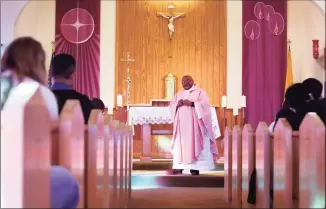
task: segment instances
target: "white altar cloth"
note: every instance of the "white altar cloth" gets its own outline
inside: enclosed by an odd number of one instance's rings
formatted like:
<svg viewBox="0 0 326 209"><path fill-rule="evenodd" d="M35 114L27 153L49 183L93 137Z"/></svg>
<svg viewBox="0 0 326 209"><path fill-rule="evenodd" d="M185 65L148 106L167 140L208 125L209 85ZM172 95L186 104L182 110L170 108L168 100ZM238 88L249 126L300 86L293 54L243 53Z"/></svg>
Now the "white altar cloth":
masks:
<svg viewBox="0 0 326 209"><path fill-rule="evenodd" d="M155 124L172 124L173 122L169 109L169 107L141 106L133 107L131 106L129 110L128 119L128 124L131 125L136 125ZM221 136L221 134L217 117L215 108L211 107L212 124L214 133L215 139Z"/></svg>

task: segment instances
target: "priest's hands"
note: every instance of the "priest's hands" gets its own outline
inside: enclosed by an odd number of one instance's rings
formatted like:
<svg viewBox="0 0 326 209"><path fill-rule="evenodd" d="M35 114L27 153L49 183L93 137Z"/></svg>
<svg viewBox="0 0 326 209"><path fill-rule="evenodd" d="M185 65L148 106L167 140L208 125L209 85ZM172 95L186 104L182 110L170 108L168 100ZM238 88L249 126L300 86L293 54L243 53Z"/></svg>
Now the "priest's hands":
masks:
<svg viewBox="0 0 326 209"><path fill-rule="evenodd" d="M183 105L186 106L193 106L193 102L192 102L188 100L183 100Z"/></svg>
<svg viewBox="0 0 326 209"><path fill-rule="evenodd" d="M183 102L183 100L179 100L177 104L176 108L178 108L184 105Z"/></svg>
<svg viewBox="0 0 326 209"><path fill-rule="evenodd" d="M182 106L188 106L193 107L194 105L194 103L188 100L179 100L176 107L177 109Z"/></svg>

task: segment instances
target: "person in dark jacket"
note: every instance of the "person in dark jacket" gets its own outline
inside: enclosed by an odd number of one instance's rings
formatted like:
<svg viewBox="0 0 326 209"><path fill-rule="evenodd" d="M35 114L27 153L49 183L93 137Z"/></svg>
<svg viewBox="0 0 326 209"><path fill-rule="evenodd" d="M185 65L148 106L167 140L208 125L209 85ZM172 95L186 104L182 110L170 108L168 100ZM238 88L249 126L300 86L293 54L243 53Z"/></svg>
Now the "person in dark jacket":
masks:
<svg viewBox="0 0 326 209"><path fill-rule="evenodd" d="M306 113L305 102L305 96L303 93L303 84L299 83L295 83L286 90L284 103L282 107L277 114L276 117L274 128L275 129L276 124L278 120L278 119L283 118L287 119L292 128L292 130L296 131L299 130L300 125Z"/></svg>
<svg viewBox="0 0 326 209"><path fill-rule="evenodd" d="M316 112L317 114L324 123L325 125L326 123L326 99L322 97L322 91L323 87L322 83L318 80L313 78L309 78L305 80L302 83L304 87L304 92L306 103L306 112Z"/></svg>
<svg viewBox="0 0 326 209"><path fill-rule="evenodd" d="M72 77L76 69L76 63L75 59L71 55L62 53L55 56L53 60L51 68L53 82L51 88L57 99L58 104L59 108L59 113L60 113L66 101L71 99L75 99L80 101L81 106L84 117L85 124L87 123L90 113L93 107L91 101L87 96L80 93L72 89L72 81L73 83Z"/></svg>

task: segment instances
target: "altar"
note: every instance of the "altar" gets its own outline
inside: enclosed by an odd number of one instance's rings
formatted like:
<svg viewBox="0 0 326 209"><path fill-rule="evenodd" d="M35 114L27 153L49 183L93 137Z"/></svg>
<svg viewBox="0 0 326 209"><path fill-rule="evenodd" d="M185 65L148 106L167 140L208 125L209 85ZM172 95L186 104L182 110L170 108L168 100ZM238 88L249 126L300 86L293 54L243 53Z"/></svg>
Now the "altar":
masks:
<svg viewBox="0 0 326 209"><path fill-rule="evenodd" d="M142 152L140 158L141 161L152 161L151 150L151 134L159 134L172 135L172 130L152 130L152 125L163 124L173 124L173 119L168 108L169 100L161 99L157 99L155 100L151 100L149 104L145 104L133 105L129 106L128 121L128 125L141 125L141 135L143 143ZM213 127L214 135L216 139L221 136L221 134L216 112L215 107L211 107L212 123Z"/></svg>

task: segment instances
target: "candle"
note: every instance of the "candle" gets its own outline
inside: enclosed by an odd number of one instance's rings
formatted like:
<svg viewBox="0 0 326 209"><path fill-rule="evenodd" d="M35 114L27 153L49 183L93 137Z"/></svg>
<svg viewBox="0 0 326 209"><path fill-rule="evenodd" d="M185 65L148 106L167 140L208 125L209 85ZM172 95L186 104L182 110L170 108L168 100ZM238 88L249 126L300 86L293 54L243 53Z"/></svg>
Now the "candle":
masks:
<svg viewBox="0 0 326 209"><path fill-rule="evenodd" d="M222 96L222 100L221 105L222 108L226 108L227 106L227 97L226 96Z"/></svg>
<svg viewBox="0 0 326 209"><path fill-rule="evenodd" d="M123 101L122 103L123 97L121 94L118 94L117 97L117 105L118 107L122 107L123 105Z"/></svg>
<svg viewBox="0 0 326 209"><path fill-rule="evenodd" d="M108 104L107 109L108 109L107 114L108 114L112 115L113 113L113 105L112 104Z"/></svg>
<svg viewBox="0 0 326 209"><path fill-rule="evenodd" d="M242 95L244 96L241 96L240 106L242 107L246 107L246 96Z"/></svg>
<svg viewBox="0 0 326 209"><path fill-rule="evenodd" d="M238 115L238 108L233 108L233 115L236 116Z"/></svg>

